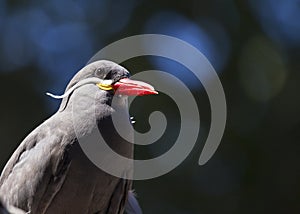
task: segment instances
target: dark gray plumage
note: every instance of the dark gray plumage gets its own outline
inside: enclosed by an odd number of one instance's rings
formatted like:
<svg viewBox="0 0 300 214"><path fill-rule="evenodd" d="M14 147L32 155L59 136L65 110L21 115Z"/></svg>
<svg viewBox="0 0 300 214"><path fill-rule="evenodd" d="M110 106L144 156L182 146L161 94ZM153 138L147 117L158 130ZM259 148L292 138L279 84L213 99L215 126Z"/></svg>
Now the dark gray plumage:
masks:
<svg viewBox="0 0 300 214"><path fill-rule="evenodd" d="M110 139L110 146L122 155L132 159L133 153L133 144L127 142L117 135L112 128L111 115L115 111L122 111L124 118L129 118L126 101L127 97L120 97L120 104L119 109L114 109L109 105L114 94L110 91L100 90L95 84L87 83L77 88L67 96L63 98L60 110L39 126L26 137L14 153L3 170L0 180L0 198L6 203L15 206L32 214L58 213L82 214L101 213L123 213L129 190L131 189L131 181L112 176L97 168L85 155L79 145L77 137L73 129L72 120L72 103L79 102L78 97L84 97L85 101L80 104L83 110L80 114L82 118L82 133L88 134L94 127L90 127L90 120L93 120L96 114L97 123L105 138ZM122 78L129 76L129 72L124 68L110 61L102 60L89 64L76 74L67 86L66 92L75 85L88 78L93 77L110 80L115 83ZM100 110L95 113L88 108L93 101ZM128 132L128 137L132 139L132 133ZM76 101L73 97L76 92L77 96Z"/></svg>

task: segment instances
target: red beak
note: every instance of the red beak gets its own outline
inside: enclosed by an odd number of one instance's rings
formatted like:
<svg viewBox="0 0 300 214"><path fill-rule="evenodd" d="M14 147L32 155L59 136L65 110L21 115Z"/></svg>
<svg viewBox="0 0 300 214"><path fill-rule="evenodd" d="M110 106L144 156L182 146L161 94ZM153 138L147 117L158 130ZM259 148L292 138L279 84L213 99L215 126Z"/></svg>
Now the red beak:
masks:
<svg viewBox="0 0 300 214"><path fill-rule="evenodd" d="M140 96L154 94L158 94L157 90L156 92L154 88L154 87L149 84L145 83L145 82L133 80L126 78L120 80L113 85L114 90L116 91L115 94L125 95L130 96Z"/></svg>

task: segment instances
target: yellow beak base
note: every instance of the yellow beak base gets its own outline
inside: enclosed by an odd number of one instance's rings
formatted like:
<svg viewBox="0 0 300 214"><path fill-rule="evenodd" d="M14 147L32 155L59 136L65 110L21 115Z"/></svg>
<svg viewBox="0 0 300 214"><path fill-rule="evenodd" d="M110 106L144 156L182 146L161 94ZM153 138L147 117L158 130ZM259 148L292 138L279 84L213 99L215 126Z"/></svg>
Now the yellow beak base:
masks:
<svg viewBox="0 0 300 214"><path fill-rule="evenodd" d="M97 85L100 89L108 91L108 90L112 90L115 89L111 86L113 85L101 84L103 83L98 83Z"/></svg>

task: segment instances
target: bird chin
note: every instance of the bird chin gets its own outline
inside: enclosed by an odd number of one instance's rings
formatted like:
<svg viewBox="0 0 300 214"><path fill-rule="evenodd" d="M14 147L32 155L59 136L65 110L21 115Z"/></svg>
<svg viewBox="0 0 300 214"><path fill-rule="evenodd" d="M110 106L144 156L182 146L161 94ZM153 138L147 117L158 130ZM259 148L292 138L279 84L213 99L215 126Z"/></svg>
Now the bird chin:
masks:
<svg viewBox="0 0 300 214"><path fill-rule="evenodd" d="M124 107L125 105L127 108L128 104L128 97L127 95L123 95L119 94L115 96L114 95L113 102L113 106L115 105Z"/></svg>

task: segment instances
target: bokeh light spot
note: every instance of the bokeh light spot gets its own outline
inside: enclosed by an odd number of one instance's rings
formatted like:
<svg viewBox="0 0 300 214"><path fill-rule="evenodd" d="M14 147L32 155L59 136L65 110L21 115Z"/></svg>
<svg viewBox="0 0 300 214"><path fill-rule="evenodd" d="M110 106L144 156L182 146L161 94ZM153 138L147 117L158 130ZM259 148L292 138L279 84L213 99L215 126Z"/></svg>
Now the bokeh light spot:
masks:
<svg viewBox="0 0 300 214"><path fill-rule="evenodd" d="M204 54L217 71L218 72L222 71L223 68L227 61L230 50L229 40L225 31L217 22L211 22L209 30L173 11L162 11L153 15L148 21L145 26L144 33L155 33L173 36L187 42L195 47ZM188 70L183 69L179 64L171 61L167 61L157 57L150 59L157 69L168 72L182 79L186 79L190 88L199 89L199 83L194 76L189 74ZM197 65L198 59L188 53L183 52L183 50L179 50L175 47L171 47L166 44L160 44L159 48L171 51L180 55L188 56L190 62ZM156 44L145 44L146 48L154 45ZM220 46L220 41L222 42Z"/></svg>
<svg viewBox="0 0 300 214"><path fill-rule="evenodd" d="M254 99L258 101L268 101L279 93L283 87L286 80L287 75L287 71L285 65L283 57L277 49L266 39L260 36L258 36L251 39L245 46L242 52L241 56L239 60L239 68L240 82L247 95Z"/></svg>

